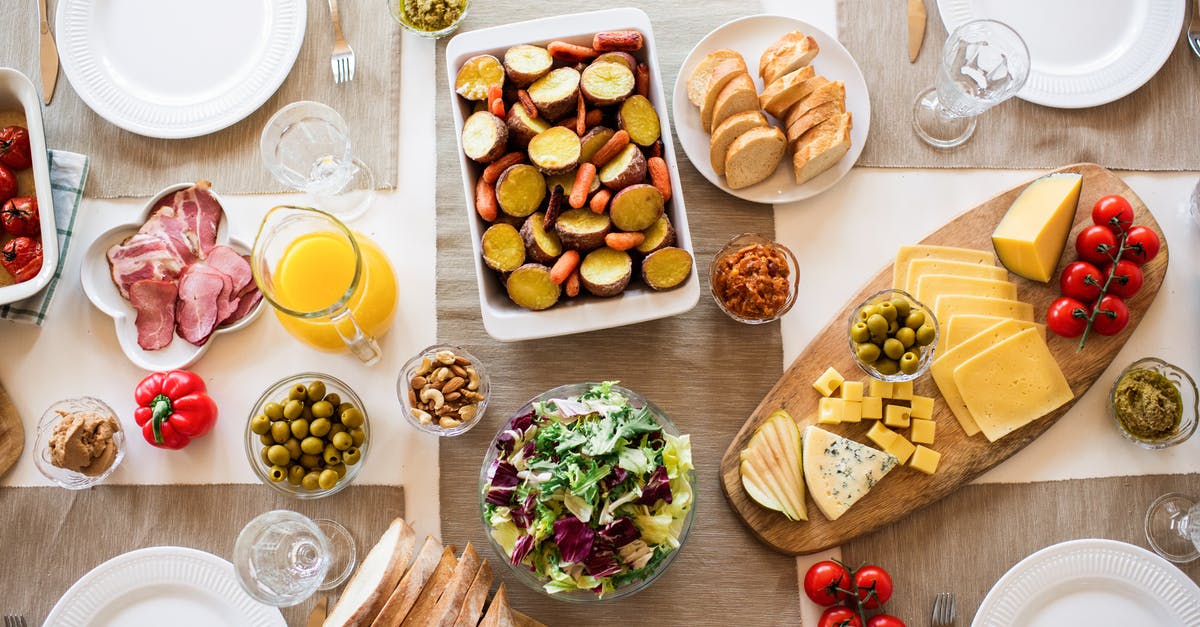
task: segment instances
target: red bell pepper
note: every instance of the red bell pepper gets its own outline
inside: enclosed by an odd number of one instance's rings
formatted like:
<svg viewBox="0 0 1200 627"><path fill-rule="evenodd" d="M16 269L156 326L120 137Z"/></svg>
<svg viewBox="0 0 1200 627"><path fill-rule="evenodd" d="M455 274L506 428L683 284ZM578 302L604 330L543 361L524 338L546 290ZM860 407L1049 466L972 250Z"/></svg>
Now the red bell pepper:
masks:
<svg viewBox="0 0 1200 627"><path fill-rule="evenodd" d="M134 394L138 406L135 412L136 423L141 426L144 438L153 446L169 449L181 449L192 439L207 434L214 426L218 413L217 405L207 394L206 386L202 378L190 371L174 370L167 372L156 372L149 375L136 386Z"/></svg>

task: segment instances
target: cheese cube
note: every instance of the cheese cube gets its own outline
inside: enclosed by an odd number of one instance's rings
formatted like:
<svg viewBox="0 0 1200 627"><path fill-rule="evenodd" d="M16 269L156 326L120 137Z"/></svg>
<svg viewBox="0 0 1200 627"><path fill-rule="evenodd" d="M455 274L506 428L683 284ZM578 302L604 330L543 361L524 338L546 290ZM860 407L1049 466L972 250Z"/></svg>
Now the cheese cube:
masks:
<svg viewBox="0 0 1200 627"><path fill-rule="evenodd" d="M826 397L820 399L819 404L818 423L823 424L838 424L843 421L845 401L838 398Z"/></svg>
<svg viewBox="0 0 1200 627"><path fill-rule="evenodd" d="M898 428L906 428L910 426L910 408L898 405L887 405L885 412L884 424L889 427Z"/></svg>
<svg viewBox="0 0 1200 627"><path fill-rule="evenodd" d="M849 401L861 401L864 395L864 386L862 382L856 381L844 381L841 386L841 394L843 399Z"/></svg>
<svg viewBox="0 0 1200 627"><path fill-rule="evenodd" d="M910 400L911 409L910 414L912 418L931 419L934 405L934 399L930 397L914 395Z"/></svg>
<svg viewBox="0 0 1200 627"><path fill-rule="evenodd" d="M883 399L875 397L864 397L861 404L861 418L866 419L883 419Z"/></svg>
<svg viewBox="0 0 1200 627"><path fill-rule="evenodd" d="M893 393L893 383L889 381L883 381L875 379L871 379L869 383L869 396L883 398L890 398Z"/></svg>
<svg viewBox="0 0 1200 627"><path fill-rule="evenodd" d="M829 367L813 384L814 388L825 397L829 397L837 390L844 380L844 378L834 367Z"/></svg>
<svg viewBox="0 0 1200 627"><path fill-rule="evenodd" d="M935 473L941 457L940 453L924 446L917 445L912 455L909 465L916 470L931 475Z"/></svg>
<svg viewBox="0 0 1200 627"><path fill-rule="evenodd" d="M901 435L897 434L888 447L884 447L884 451L896 457L901 464L905 463L913 453L915 449L914 445Z"/></svg>
<svg viewBox="0 0 1200 627"><path fill-rule="evenodd" d="M1056 173L1039 178L1025 188L1012 204L992 235L993 246L1002 264L1013 273L1034 281L1047 282L1053 277L1055 268L1064 249L1074 218L1082 184L1082 175L1077 173Z"/></svg>
<svg viewBox="0 0 1200 627"><path fill-rule="evenodd" d="M936 421L913 418L911 421L911 431L910 436L912 442L920 444L933 444L934 442L936 427Z"/></svg>
<svg viewBox="0 0 1200 627"><path fill-rule="evenodd" d="M913 394L913 382L911 381L906 381L894 382L891 398L902 400L908 400L912 398Z"/></svg>
<svg viewBox="0 0 1200 627"><path fill-rule="evenodd" d="M861 422L862 417L862 402L856 401L844 400L842 422L853 423Z"/></svg>
<svg viewBox="0 0 1200 627"><path fill-rule="evenodd" d="M902 437L896 433L885 427L882 423L876 422L872 426L867 433L867 437L873 441L879 447L886 450L889 445L897 438Z"/></svg>

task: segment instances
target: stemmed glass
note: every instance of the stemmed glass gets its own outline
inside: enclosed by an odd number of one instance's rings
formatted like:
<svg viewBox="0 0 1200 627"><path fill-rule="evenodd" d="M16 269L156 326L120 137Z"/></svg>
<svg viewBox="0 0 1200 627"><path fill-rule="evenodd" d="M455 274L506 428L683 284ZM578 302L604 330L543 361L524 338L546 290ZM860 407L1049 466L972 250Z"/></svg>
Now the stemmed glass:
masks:
<svg viewBox="0 0 1200 627"><path fill-rule="evenodd" d="M1018 34L1005 24L992 20L975 20L964 24L951 33L942 49L936 84L918 94L914 103L913 122L915 131L924 141L938 148L954 148L966 142L975 130L977 116L1014 95L1023 87L1029 75L1030 59L1028 48Z"/></svg>
<svg viewBox="0 0 1200 627"><path fill-rule="evenodd" d="M298 513L286 510L273 510L260 515L249 522L239 534L233 551L233 563L240 583L250 596L265 604L277 607L288 607L301 603L317 591L332 589L346 580L356 563L355 542L343 526L331 520L314 521Z"/></svg>
<svg viewBox="0 0 1200 627"><path fill-rule="evenodd" d="M263 130L260 140L261 157L268 170L283 185L309 193L313 198L312 204L347 221L360 217L374 200L374 177L369 167L353 156L347 123L337 111L319 102L300 101L284 106L270 118Z"/></svg>
<svg viewBox="0 0 1200 627"><path fill-rule="evenodd" d="M1176 493L1169 493L1158 498L1152 503L1147 512L1145 522L1145 531L1147 539L1154 551L1168 560L1177 563L1185 563L1193 561L1200 557L1200 503L1182 494Z"/></svg>

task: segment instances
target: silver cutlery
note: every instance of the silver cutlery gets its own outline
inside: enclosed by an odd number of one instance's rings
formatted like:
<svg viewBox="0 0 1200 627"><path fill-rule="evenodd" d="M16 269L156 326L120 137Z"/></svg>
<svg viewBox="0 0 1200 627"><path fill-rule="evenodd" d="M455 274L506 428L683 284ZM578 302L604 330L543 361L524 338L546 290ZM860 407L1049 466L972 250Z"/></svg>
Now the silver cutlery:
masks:
<svg viewBox="0 0 1200 627"><path fill-rule="evenodd" d="M953 627L955 622L955 598L953 593L947 592L936 593L931 615L931 621L932 627Z"/></svg>
<svg viewBox="0 0 1200 627"><path fill-rule="evenodd" d="M27 627L27 623L24 616L10 615L6 615L3 617L4 627Z"/></svg>
<svg viewBox="0 0 1200 627"><path fill-rule="evenodd" d="M329 7L332 15L334 30L334 43L331 61L332 70L336 84L347 82L354 78L355 66L355 54L351 47L346 41L343 34L338 6L338 0L328 0Z"/></svg>
<svg viewBox="0 0 1200 627"><path fill-rule="evenodd" d="M1200 58L1200 0L1193 0L1191 16L1187 31L1187 39L1190 46L1195 54Z"/></svg>

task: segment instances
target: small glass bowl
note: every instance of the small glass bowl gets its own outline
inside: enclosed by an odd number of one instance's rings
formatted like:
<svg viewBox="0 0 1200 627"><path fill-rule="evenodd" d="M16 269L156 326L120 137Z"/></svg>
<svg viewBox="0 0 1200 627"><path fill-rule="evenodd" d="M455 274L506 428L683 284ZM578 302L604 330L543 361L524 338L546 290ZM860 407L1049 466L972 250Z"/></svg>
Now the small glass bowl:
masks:
<svg viewBox="0 0 1200 627"><path fill-rule="evenodd" d="M117 447L117 454L111 466L103 472L95 476L89 476L82 473L56 466L51 462L49 442L57 425L64 419L64 415L87 412L111 416L120 427L120 422L115 411L101 400L89 396L59 401L50 406L39 420L33 457L36 467L47 479L64 488L74 490L86 489L102 482L121 464L126 452L126 441L124 428L120 428L114 433L114 441Z"/></svg>
<svg viewBox="0 0 1200 627"><path fill-rule="evenodd" d="M439 39L454 32L461 24L468 15L471 5L471 0L460 0L463 8L462 12L458 18L446 28L436 31L422 30L411 23L407 18L404 8L404 0L387 0L387 4L390 15L401 25L408 30L419 36L434 39Z"/></svg>
<svg viewBox="0 0 1200 627"><path fill-rule="evenodd" d="M792 251L782 244L758 234L744 233L733 238L714 256L709 269L709 281L710 293L720 309L731 318L741 323L754 325L771 322L780 318L790 310L794 304L797 296L799 276L798 262ZM745 248L756 244L782 252L787 262L790 281L788 295L783 305L772 316L760 318L745 317L730 310L716 292L714 286L721 261Z"/></svg>
<svg viewBox="0 0 1200 627"><path fill-rule="evenodd" d="M904 290L886 289L875 293L852 308L847 323L846 337L851 355L857 365L868 375L881 381L894 382L910 381L918 378L928 371L933 361L934 352L939 338L938 323L932 310ZM849 331L858 321L859 311L869 305L890 300L899 296L909 302L910 309L924 313L927 324L932 324L934 331L934 340L921 350L917 370L909 374L898 372L890 375L881 373L871 364L865 363L857 357L856 344L850 337Z"/></svg>
<svg viewBox="0 0 1200 627"><path fill-rule="evenodd" d="M1153 450L1167 448L1188 440L1197 428L1198 401L1197 384L1187 372L1171 364L1157 358L1145 357L1134 362L1124 369L1114 382L1110 391L1108 402L1108 414L1119 430L1127 439L1142 447ZM1156 439L1141 438L1127 431L1118 418L1115 409L1115 400L1117 387L1122 378L1128 373L1135 370L1150 370L1162 375L1179 391L1182 404L1182 416L1177 429L1170 435L1164 438Z"/></svg>
<svg viewBox="0 0 1200 627"><path fill-rule="evenodd" d="M448 344L436 344L425 348L404 364L398 377L396 387L397 396L403 407L405 418L417 429L443 437L453 437L465 433L481 420L486 410L489 399L490 382L488 374L479 359L460 347ZM425 425L414 414L414 405L409 393L411 389L411 382L422 364L422 360L427 357L432 361L435 368L439 365L433 357L440 351L449 351L470 361L478 376L480 382L476 392L484 398L477 403L477 409L473 418L464 421L456 427L444 428L434 422Z"/></svg>
<svg viewBox="0 0 1200 627"><path fill-rule="evenodd" d="M346 383L328 374L313 372L304 372L281 380L271 385L254 404L247 418L244 441L246 457L255 475L265 484L276 490L300 499L315 499L335 494L350 485L366 462L371 446L370 419L362 400ZM250 430L250 421L264 410L266 403L287 399L289 390L297 383L306 384L317 379L326 385L326 394L337 393L342 401L351 403L363 413L364 420L363 429L365 437L363 444L358 447L361 455L357 464L347 465L346 474L330 489L307 490L302 486L291 485L286 478L281 481L272 481L268 474L269 468L262 462L260 450L263 446L259 435Z"/></svg>

